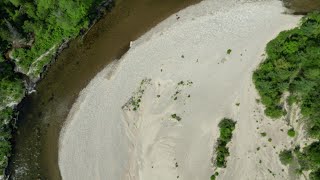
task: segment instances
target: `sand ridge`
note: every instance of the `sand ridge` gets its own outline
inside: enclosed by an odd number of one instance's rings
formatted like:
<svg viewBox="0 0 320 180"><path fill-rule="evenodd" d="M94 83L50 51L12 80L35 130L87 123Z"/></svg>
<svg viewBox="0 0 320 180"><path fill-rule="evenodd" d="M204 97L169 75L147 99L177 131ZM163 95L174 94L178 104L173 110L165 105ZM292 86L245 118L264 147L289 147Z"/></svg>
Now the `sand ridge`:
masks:
<svg viewBox="0 0 320 180"><path fill-rule="evenodd" d="M237 121L234 137L230 145L230 155L226 169L220 171L219 179L286 179L288 174L277 158L277 153L282 146L290 143L285 134L278 130L279 127L285 127L285 123L269 121L262 115L263 108L256 103L258 96L251 81L252 72L261 61L265 45L281 31L297 25L299 16L284 15L281 3L277 1L237 1L207 0L187 8L171 16L137 40L131 43L131 48L117 63L107 67L94 78L82 93L70 113L60 138L59 165L63 179L148 179L156 180L171 179L202 180L209 179L214 169L211 159L214 153L214 145L218 136L217 124L225 116ZM271 133L272 143L260 138L260 131L277 132ZM231 54L226 52L231 48ZM257 147L262 148L257 152Z"/></svg>

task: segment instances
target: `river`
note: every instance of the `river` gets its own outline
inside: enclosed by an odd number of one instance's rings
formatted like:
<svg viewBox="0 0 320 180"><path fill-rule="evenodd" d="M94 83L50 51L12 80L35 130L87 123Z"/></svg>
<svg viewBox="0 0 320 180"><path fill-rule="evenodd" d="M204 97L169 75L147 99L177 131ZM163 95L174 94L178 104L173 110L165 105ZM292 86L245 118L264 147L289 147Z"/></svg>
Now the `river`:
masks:
<svg viewBox="0 0 320 180"><path fill-rule="evenodd" d="M58 166L58 142L59 134L69 110L76 99L79 93L100 70L113 60L121 56L129 47L130 41L134 40L158 23L170 15L192 4L199 2L199 0L117 0L114 8L94 25L84 38L80 37L70 42L69 47L60 54L56 62L50 68L43 79L37 85L36 92L24 99L19 108L20 110L19 118L17 122L18 131L14 133L14 147L8 170L10 175L10 179L24 180L47 179L57 180L61 179Z"/></svg>

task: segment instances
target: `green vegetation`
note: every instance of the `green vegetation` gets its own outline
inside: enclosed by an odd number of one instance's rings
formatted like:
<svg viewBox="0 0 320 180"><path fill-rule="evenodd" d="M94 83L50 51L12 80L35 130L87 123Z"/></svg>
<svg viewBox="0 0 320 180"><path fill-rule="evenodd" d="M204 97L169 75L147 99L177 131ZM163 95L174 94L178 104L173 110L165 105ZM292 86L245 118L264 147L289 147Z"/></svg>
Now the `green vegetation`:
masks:
<svg viewBox="0 0 320 180"><path fill-rule="evenodd" d="M261 102L266 106L265 114L272 118L278 118L286 114L283 107L284 103L283 101L287 101L289 105L295 103L300 106L302 115L304 116L304 121L307 127L307 131L310 136L319 140L320 136L320 72L320 12L313 12L302 18L300 26L290 30L281 32L276 38L268 43L266 48L267 58L253 74L253 80L258 91L261 97ZM310 179L320 179L320 143L317 141L299 151L299 147L292 151L293 157L297 157L297 160L300 167L297 172L301 172L307 170L311 170ZM287 151L283 151L280 155L281 160L284 164L288 164L293 160ZM288 131L289 136L295 136L295 132L293 129ZM286 92L290 93L287 99L283 99Z"/></svg>
<svg viewBox="0 0 320 180"><path fill-rule="evenodd" d="M11 152L11 145L10 141L11 137L11 119L13 118L14 112L13 114L13 109L9 107L6 108L1 110L0 113L0 135L1 139L0 144L0 175L3 175L4 171L3 170L7 167L8 161L9 156L10 158Z"/></svg>
<svg viewBox="0 0 320 180"><path fill-rule="evenodd" d="M176 114L172 114L171 117L172 118L178 120L176 121L181 121L182 118Z"/></svg>
<svg viewBox="0 0 320 180"><path fill-rule="evenodd" d="M216 178L215 174L214 176L213 174L210 178L210 180L215 180Z"/></svg>
<svg viewBox="0 0 320 180"><path fill-rule="evenodd" d="M140 83L140 85L136 92L134 92L132 97L130 99L122 108L135 111L139 110L142 98L143 95L148 84L149 86L151 82L151 79L144 78ZM157 96L160 97L160 95Z"/></svg>
<svg viewBox="0 0 320 180"><path fill-rule="evenodd" d="M292 128L293 129L289 129L287 133L288 135L288 136L292 137L296 136L294 135L296 134L294 129Z"/></svg>
<svg viewBox="0 0 320 180"><path fill-rule="evenodd" d="M293 159L292 151L290 150L283 150L285 151L281 151L279 155L281 163L285 165L287 165L291 163Z"/></svg>
<svg viewBox="0 0 320 180"><path fill-rule="evenodd" d="M236 122L231 119L225 118L223 119L222 119L218 125L218 126L220 130L220 135L217 141L216 154L216 159L215 163L218 168L225 168L227 163L227 161L226 159L229 155L229 150L227 146L227 144L231 141L232 137L233 130L235 129ZM214 172L216 173L211 176L211 180L216 178L219 174L218 172Z"/></svg>
<svg viewBox="0 0 320 180"><path fill-rule="evenodd" d="M232 50L230 49L228 49L227 52L228 55L231 54Z"/></svg>
<svg viewBox="0 0 320 180"><path fill-rule="evenodd" d="M40 0L36 1L28 0L4 0L0 2L1 18L0 23L1 53L3 53L9 48L13 48L12 53L13 59L21 71L22 72L36 79L42 71L43 67L48 64L52 56L63 41L77 36L81 30L88 27L90 19L90 14L92 11L102 0L88 0L84 1L72 0ZM49 58L43 58L37 59L43 54L49 51L51 48L51 53L48 53Z"/></svg>
<svg viewBox="0 0 320 180"><path fill-rule="evenodd" d="M78 35L81 31L86 29L95 16L96 13L100 11L95 11L98 5L105 0L88 0L84 1L74 0L1 0L0 3L0 93L0 163L0 174L2 175L7 165L11 150L11 146L10 142L12 127L11 121L14 116L14 108L22 99L25 95L25 83L22 77L27 78L33 81L38 80L44 68L51 60L62 43ZM14 69L20 72L16 73Z"/></svg>
<svg viewBox="0 0 320 180"><path fill-rule="evenodd" d="M217 172L216 172L210 177L210 180L215 180L218 175L219 177L219 173Z"/></svg>
<svg viewBox="0 0 320 180"><path fill-rule="evenodd" d="M264 137L268 134L265 132L263 132L259 134L263 137Z"/></svg>
<svg viewBox="0 0 320 180"><path fill-rule="evenodd" d="M13 69L11 65L5 62L0 62L0 139L1 137L0 146L0 175L2 175L8 163L8 159L10 155L11 149L10 138L11 140L11 120L13 116L14 112L13 110L13 106L20 102L24 96L25 92L24 84L23 83L19 76L13 73Z"/></svg>
<svg viewBox="0 0 320 180"><path fill-rule="evenodd" d="M13 73L13 69L12 66L5 62L0 63L0 110L11 104L16 104L21 101L24 95L25 91L24 85L21 79L17 75Z"/></svg>
<svg viewBox="0 0 320 180"><path fill-rule="evenodd" d="M224 168L226 167L226 159L229 155L229 151L227 145L231 140L232 136L232 133L235 128L235 124L237 123L230 119L224 118L219 124L220 131L220 135L218 139L218 144L216 150L217 155L216 158L216 163L217 167Z"/></svg>

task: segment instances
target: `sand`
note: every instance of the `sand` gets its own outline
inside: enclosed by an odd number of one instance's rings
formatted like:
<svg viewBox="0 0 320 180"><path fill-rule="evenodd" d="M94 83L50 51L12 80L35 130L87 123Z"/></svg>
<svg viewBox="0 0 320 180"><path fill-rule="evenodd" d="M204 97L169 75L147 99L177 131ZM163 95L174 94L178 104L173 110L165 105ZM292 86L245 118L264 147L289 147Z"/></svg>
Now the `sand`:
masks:
<svg viewBox="0 0 320 180"><path fill-rule="evenodd" d="M165 20L137 40L132 42L130 50L119 60L115 61L98 74L82 92L71 110L60 137L59 154L59 166L63 179L87 180L92 179L169 180L174 179L197 180L207 180L213 174L215 167L211 160L215 155L214 149L219 134L218 123L224 117L232 118L237 122L232 141L229 145L230 153L226 169L219 169L218 179L234 180L243 179L289 179L288 169L280 163L277 153L290 145L291 140L286 134L288 127L285 121L273 121L263 116L263 106L255 100L259 98L252 82L252 72L264 58L263 53L267 42L274 38L279 32L296 26L301 17L286 15L279 1L206 0L196 5L188 7ZM261 137L260 132L267 132L267 137ZM231 48L231 54L226 52Z"/></svg>

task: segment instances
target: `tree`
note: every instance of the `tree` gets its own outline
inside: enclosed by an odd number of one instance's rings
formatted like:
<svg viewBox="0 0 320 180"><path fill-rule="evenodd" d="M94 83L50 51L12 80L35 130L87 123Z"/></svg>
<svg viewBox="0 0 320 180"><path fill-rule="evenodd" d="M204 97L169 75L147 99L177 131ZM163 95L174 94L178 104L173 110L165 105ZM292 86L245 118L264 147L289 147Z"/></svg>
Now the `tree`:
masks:
<svg viewBox="0 0 320 180"><path fill-rule="evenodd" d="M281 151L279 155L281 163L285 165L287 165L291 163L293 159L293 155L291 150L283 150L285 151Z"/></svg>

